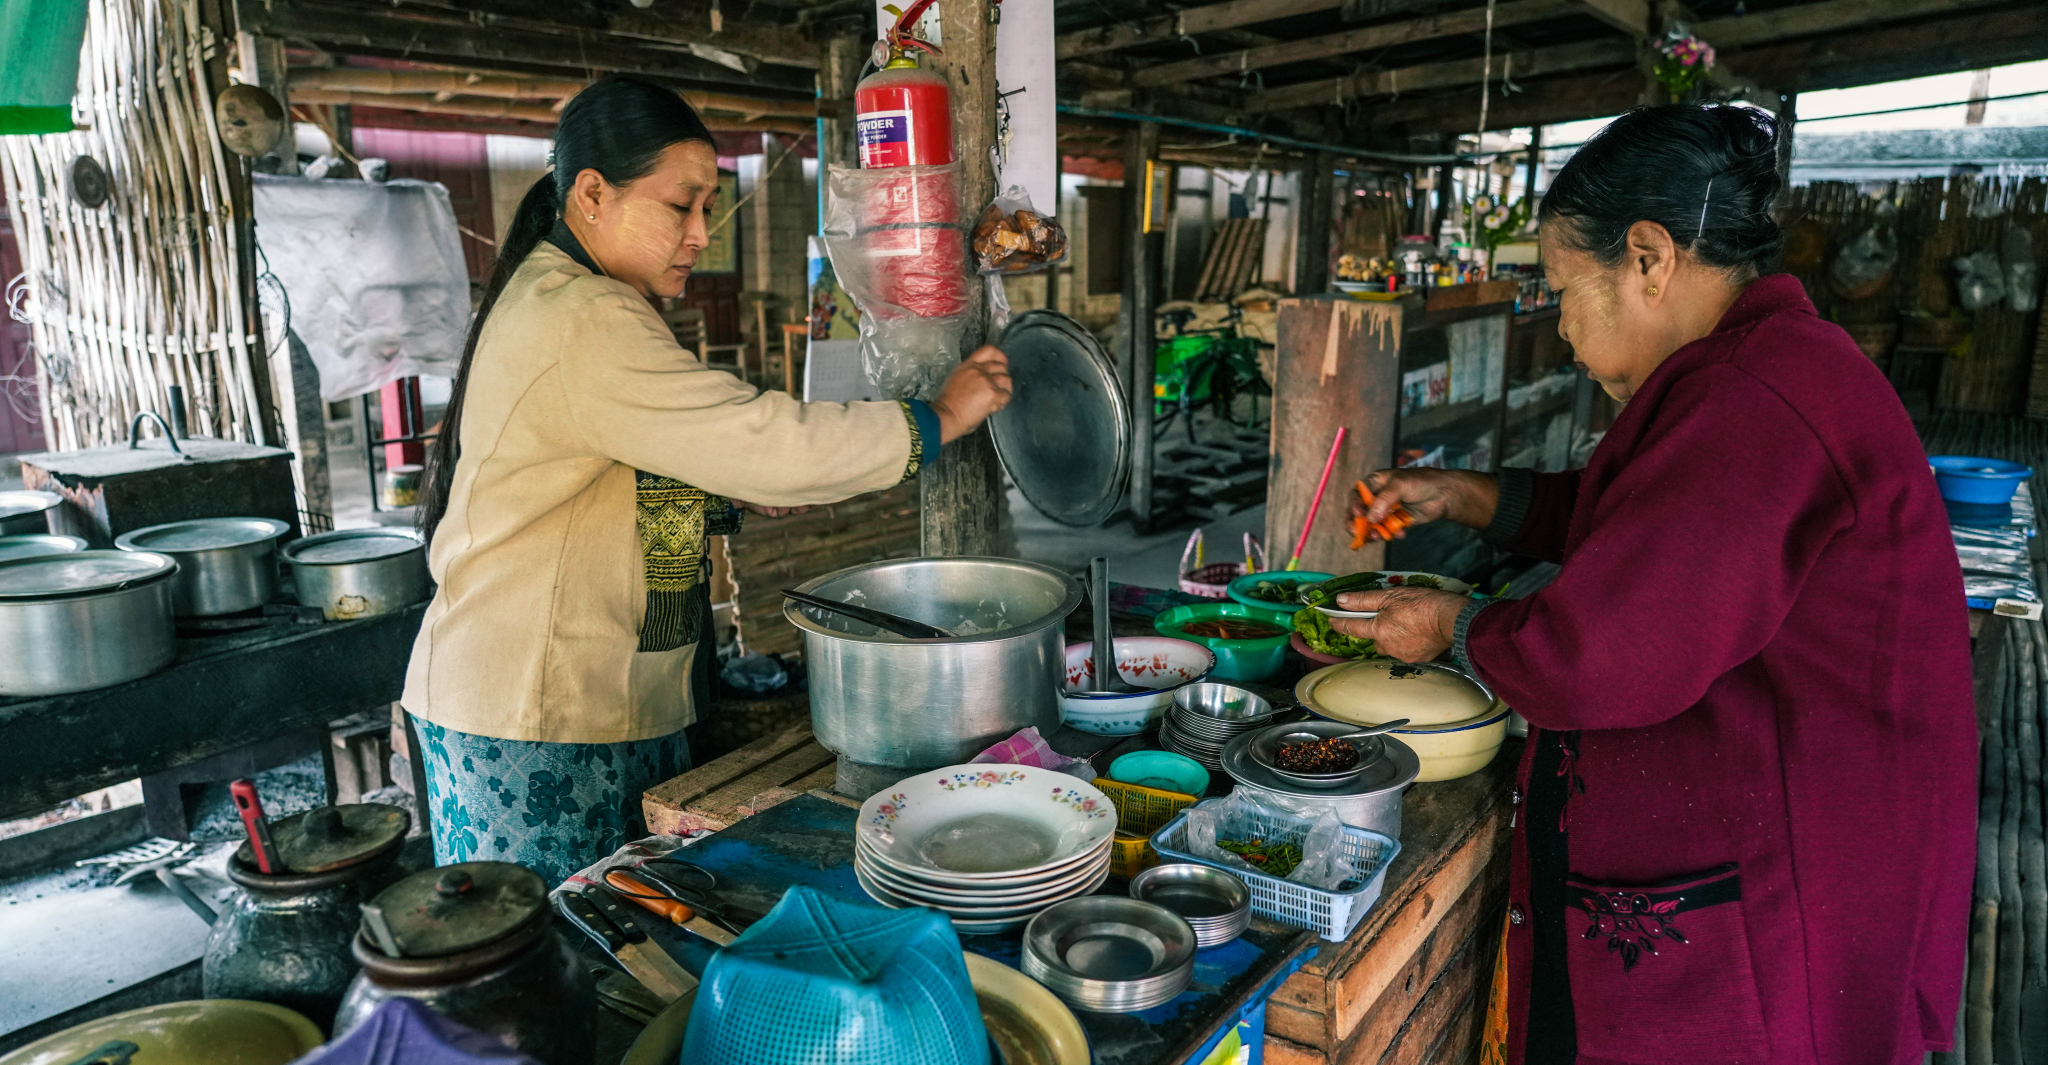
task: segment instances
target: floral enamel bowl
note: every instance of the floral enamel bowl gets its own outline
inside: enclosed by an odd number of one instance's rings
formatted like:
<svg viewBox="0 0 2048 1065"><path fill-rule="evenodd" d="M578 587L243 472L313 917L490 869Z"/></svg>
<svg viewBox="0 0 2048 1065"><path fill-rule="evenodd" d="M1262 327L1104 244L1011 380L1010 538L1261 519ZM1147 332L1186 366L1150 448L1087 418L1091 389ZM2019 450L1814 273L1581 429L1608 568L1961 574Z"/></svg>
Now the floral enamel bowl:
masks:
<svg viewBox="0 0 2048 1065"><path fill-rule="evenodd" d="M1108 844L1118 823L1115 807L1100 791L1081 779L1048 769L1008 764L963 764L921 773L870 797L860 809L856 835L890 865L922 878L936 874L948 881L1018 880L1057 868Z"/></svg>
<svg viewBox="0 0 2048 1065"><path fill-rule="evenodd" d="M1163 716L1177 688L1206 678L1215 665L1215 654L1199 643L1160 636L1115 637L1113 644L1119 675L1128 683L1147 690L1137 693L1111 694L1085 691L1093 685L1093 643L1078 643L1067 646L1062 705L1062 722L1070 728L1106 736L1136 735L1154 727Z"/></svg>

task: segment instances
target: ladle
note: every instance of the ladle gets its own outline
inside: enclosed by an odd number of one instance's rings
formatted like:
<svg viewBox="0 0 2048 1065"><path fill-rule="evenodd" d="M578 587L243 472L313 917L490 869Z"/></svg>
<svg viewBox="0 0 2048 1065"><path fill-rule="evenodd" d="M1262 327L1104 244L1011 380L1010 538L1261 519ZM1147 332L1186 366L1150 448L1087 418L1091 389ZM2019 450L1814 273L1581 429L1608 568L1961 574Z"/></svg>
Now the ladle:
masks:
<svg viewBox="0 0 2048 1065"><path fill-rule="evenodd" d="M1110 621L1107 564L1106 558L1099 556L1091 559L1089 592L1093 615L1092 680L1094 687L1084 694L1118 694L1138 692L1144 690L1123 680L1117 667Z"/></svg>
<svg viewBox="0 0 2048 1065"><path fill-rule="evenodd" d="M847 603L841 603L785 588L782 593L787 598L808 606L842 615L895 634L915 639L950 638L958 635L951 631L891 613Z"/></svg>

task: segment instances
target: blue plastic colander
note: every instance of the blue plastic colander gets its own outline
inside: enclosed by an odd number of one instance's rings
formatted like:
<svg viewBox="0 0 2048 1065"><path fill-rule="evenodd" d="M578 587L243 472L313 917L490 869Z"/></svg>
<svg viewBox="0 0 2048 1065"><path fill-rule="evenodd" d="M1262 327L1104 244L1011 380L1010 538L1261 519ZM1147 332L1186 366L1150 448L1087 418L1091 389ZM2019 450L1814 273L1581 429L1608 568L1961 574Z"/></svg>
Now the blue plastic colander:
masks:
<svg viewBox="0 0 2048 1065"><path fill-rule="evenodd" d="M925 908L893 910L840 901L805 887L792 887L771 912L716 955L707 967L692 1012L680 1061L686 1065L988 1065L988 1039L955 933L944 914Z"/></svg>

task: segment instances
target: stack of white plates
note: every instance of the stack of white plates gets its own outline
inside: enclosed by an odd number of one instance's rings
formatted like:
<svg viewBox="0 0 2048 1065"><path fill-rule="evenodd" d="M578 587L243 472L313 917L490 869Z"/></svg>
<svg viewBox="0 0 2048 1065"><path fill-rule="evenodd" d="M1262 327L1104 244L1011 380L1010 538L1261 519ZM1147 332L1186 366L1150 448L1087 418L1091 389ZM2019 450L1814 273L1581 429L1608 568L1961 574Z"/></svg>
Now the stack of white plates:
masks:
<svg viewBox="0 0 2048 1065"><path fill-rule="evenodd" d="M908 778L868 799L862 806L856 832L855 873L865 892L889 907L924 906L944 911L962 934L987 934L1016 930L1041 910L1064 900L1091 893L1107 878L1117 817L1114 805L1089 783L1063 773L1022 765L970 764L935 770Z"/></svg>
<svg viewBox="0 0 2048 1065"><path fill-rule="evenodd" d="M1267 700L1247 690L1223 683L1205 682L1186 686L1176 691L1174 702L1162 721L1160 743L1167 749L1194 759L1213 771L1221 771L1223 749L1237 736L1264 727L1278 712Z"/></svg>

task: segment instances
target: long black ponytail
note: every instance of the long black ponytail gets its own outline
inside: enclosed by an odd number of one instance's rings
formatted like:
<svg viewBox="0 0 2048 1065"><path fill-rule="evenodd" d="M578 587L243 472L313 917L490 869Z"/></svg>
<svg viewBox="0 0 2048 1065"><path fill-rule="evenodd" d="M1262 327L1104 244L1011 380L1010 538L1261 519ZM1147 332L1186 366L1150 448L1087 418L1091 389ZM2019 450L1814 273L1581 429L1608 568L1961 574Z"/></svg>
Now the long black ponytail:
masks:
<svg viewBox="0 0 2048 1065"><path fill-rule="evenodd" d="M429 453L418 517L419 529L430 542L445 514L460 450L460 429L464 398L480 335L497 299L525 259L552 230L578 173L595 169L611 186L624 187L654 169L662 152L673 144L692 141L715 143L711 132L691 106L674 91L631 76L607 75L576 95L560 112L553 143L552 170L538 179L523 197L501 245L480 304L470 323L461 360L439 431Z"/></svg>

